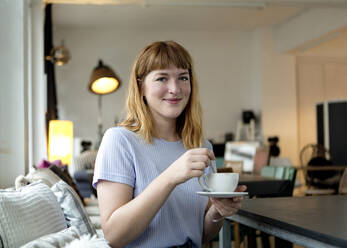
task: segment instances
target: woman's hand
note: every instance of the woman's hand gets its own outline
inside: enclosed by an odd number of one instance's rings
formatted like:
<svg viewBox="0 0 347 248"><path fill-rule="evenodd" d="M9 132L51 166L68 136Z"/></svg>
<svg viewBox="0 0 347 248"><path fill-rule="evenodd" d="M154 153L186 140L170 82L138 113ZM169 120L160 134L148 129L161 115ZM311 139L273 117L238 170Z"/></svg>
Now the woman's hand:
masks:
<svg viewBox="0 0 347 248"><path fill-rule="evenodd" d="M220 230L223 224L224 217L234 215L240 208L243 197L235 197L231 198L211 198L207 207L207 211L205 215L204 224L204 229L203 242L206 242L212 239ZM237 187L235 191L242 192L248 188L244 185L242 185Z"/></svg>
<svg viewBox="0 0 347 248"><path fill-rule="evenodd" d="M234 197L232 198L210 198L212 205L211 207L211 211L215 211L216 212L210 214L214 215L213 220L217 222L227 216L230 216L236 213L241 207L241 202L243 199L243 197ZM242 192L246 191L247 187L245 185L241 185L236 188L235 192Z"/></svg>
<svg viewBox="0 0 347 248"><path fill-rule="evenodd" d="M211 160L216 159L212 151L206 148L196 148L187 151L172 164L168 168L165 172L170 179L173 184L177 185L185 182L190 179L194 177L200 177L204 172L205 168L211 164Z"/></svg>

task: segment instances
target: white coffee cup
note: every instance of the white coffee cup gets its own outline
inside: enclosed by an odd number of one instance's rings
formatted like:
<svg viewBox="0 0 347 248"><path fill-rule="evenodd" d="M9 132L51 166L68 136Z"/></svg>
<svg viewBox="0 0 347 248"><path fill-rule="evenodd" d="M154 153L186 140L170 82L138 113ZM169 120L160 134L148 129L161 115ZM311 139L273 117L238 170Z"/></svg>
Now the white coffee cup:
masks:
<svg viewBox="0 0 347 248"><path fill-rule="evenodd" d="M208 173L210 174L205 174L198 178L199 183L202 187L204 190L212 192L234 192L238 184L239 177L239 173Z"/></svg>

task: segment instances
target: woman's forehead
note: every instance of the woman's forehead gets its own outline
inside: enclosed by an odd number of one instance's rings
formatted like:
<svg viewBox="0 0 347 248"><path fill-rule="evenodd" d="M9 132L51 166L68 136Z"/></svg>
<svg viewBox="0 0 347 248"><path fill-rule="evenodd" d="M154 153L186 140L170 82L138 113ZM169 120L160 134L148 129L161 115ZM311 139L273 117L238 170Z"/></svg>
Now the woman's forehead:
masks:
<svg viewBox="0 0 347 248"><path fill-rule="evenodd" d="M172 65L168 68L158 69L151 70L153 71L150 72L163 73L169 73L173 72L178 73L188 73L188 69L178 68L176 66Z"/></svg>
<svg viewBox="0 0 347 248"><path fill-rule="evenodd" d="M184 69L175 67L169 67L171 68L161 69L152 70L148 75L154 76L157 75L178 75L189 74L189 73L188 69Z"/></svg>

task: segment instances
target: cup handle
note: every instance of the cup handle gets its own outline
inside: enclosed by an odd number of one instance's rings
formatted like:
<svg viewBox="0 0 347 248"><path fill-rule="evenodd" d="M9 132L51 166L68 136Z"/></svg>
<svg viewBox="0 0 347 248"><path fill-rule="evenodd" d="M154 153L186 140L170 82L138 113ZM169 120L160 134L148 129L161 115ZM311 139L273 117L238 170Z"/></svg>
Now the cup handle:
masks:
<svg viewBox="0 0 347 248"><path fill-rule="evenodd" d="M207 191L211 192L214 190L209 187L208 186L206 183L206 175L202 175L202 176L198 178L198 181L202 188ZM202 179L203 177L203 182L201 181Z"/></svg>

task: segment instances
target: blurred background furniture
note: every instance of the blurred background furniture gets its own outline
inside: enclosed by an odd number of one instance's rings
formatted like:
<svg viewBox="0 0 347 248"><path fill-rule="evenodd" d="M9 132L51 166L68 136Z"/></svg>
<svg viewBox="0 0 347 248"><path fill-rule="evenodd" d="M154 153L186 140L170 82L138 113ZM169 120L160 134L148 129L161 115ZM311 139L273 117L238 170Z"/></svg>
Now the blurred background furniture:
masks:
<svg viewBox="0 0 347 248"><path fill-rule="evenodd" d="M224 163L224 167L227 168L231 168L232 170L232 172L241 174L243 170L243 161L233 161L225 160Z"/></svg>
<svg viewBox="0 0 347 248"><path fill-rule="evenodd" d="M290 180L290 188L285 194L287 195L278 195L281 196L292 196L296 178L297 170L295 167L281 166L266 166L262 168L261 172L261 176L268 177L276 178L277 179Z"/></svg>
<svg viewBox="0 0 347 248"><path fill-rule="evenodd" d="M242 120L238 120L237 127L235 139L237 141L255 141L256 133L256 117L253 111L251 110L245 110L247 111L242 111Z"/></svg>
<svg viewBox="0 0 347 248"><path fill-rule="evenodd" d="M227 161L243 161L243 172L246 173L251 173L253 172L255 156L257 151L257 148L260 147L260 143L256 141L228 141L230 142L226 142L225 147L224 160Z"/></svg>
<svg viewBox="0 0 347 248"><path fill-rule="evenodd" d="M346 168L343 173L340 180L339 185L339 194L347 194L347 168Z"/></svg>
<svg viewBox="0 0 347 248"><path fill-rule="evenodd" d="M77 187L80 192L82 196L82 197L87 198L91 197L91 195L97 196L96 194L96 190L92 187L92 183L95 163L97 152L96 150L88 150L83 152L79 155L75 157L74 158L73 168L74 174L73 172L73 177L76 183Z"/></svg>
<svg viewBox="0 0 347 248"><path fill-rule="evenodd" d="M338 188L339 181L341 176L341 171L335 170L333 168L329 150L320 144L308 144L301 150L300 155L300 159L301 165L308 167L304 169L304 175L306 183L307 189L305 192L306 195L316 195L333 194L337 192Z"/></svg>

